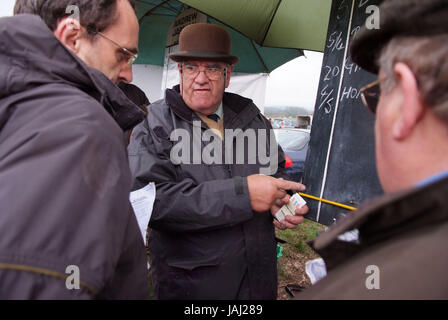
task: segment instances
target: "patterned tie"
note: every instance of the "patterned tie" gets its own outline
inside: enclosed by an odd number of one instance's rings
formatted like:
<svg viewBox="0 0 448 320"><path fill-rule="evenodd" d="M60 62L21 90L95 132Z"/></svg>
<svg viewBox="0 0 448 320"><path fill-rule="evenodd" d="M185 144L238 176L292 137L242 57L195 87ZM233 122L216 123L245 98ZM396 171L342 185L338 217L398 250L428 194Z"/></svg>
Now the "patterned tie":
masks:
<svg viewBox="0 0 448 320"><path fill-rule="evenodd" d="M218 123L220 119L220 117L216 114L210 114L212 115L207 115L208 118L213 120L214 121Z"/></svg>

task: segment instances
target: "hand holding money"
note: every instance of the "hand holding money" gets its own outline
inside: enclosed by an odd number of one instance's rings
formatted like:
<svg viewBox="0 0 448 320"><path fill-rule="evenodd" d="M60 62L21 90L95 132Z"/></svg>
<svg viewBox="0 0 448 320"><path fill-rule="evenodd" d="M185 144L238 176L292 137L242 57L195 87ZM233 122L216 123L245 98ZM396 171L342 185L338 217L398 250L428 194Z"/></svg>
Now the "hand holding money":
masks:
<svg viewBox="0 0 448 320"><path fill-rule="evenodd" d="M306 206L306 202L297 192L291 196L287 195L282 199L277 201L275 205L271 208L271 212L274 216L276 220L274 220L274 225L278 228L282 230L289 228L290 229L297 228L298 224L302 223L304 219L303 215L307 214L310 209Z"/></svg>
<svg viewBox="0 0 448 320"><path fill-rule="evenodd" d="M285 190L298 190L303 191L305 190L305 186L299 183L275 178L270 176L260 175L257 174L247 177L247 182L249 191L251 207L254 211L261 212L269 210L280 200L284 199L287 194Z"/></svg>

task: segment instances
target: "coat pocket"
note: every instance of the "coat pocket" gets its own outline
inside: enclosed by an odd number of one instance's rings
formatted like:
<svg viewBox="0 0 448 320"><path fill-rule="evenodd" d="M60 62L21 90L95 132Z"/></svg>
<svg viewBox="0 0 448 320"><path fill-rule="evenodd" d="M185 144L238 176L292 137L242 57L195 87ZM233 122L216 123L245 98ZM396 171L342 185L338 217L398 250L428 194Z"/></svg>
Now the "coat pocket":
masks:
<svg viewBox="0 0 448 320"><path fill-rule="evenodd" d="M203 257L194 259L182 260L172 260L167 262L168 266L181 269L188 271L192 271L195 269L203 267L208 267L217 266L220 264L220 260L221 260L219 256L214 256L210 257Z"/></svg>
<svg viewBox="0 0 448 320"><path fill-rule="evenodd" d="M167 269L166 278L161 281L159 289L159 299L166 299L183 300L186 299L203 299L210 295L209 293L213 287L213 283L217 280L213 278L219 267L220 261L220 257L206 257L201 259L189 260L174 260L167 262Z"/></svg>

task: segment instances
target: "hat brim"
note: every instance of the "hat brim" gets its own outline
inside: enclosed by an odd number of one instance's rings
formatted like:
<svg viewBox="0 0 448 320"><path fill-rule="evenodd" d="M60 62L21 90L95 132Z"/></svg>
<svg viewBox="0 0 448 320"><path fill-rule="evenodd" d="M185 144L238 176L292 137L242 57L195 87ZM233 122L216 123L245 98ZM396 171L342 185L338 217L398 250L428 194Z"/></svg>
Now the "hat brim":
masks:
<svg viewBox="0 0 448 320"><path fill-rule="evenodd" d="M378 74L379 70L378 59L380 53L383 47L389 42L393 35L390 33L382 34L379 32L371 31L366 29L364 32L360 32L350 46L350 54L352 61L364 69L374 74Z"/></svg>
<svg viewBox="0 0 448 320"><path fill-rule="evenodd" d="M187 60L195 59L204 60L208 60L221 61L232 65L238 63L239 59L238 57L230 55L222 54L214 52L198 51L191 51L185 52L179 51L181 52L174 53L169 56L173 61L177 62L181 62Z"/></svg>
<svg viewBox="0 0 448 320"><path fill-rule="evenodd" d="M379 73L379 68L378 59L383 49L393 38L406 37L421 37L434 36L447 33L448 27L448 1L444 0L428 0L424 1L418 0L409 0L405 1L399 0L391 1L385 1L380 5L381 16L379 29L374 28L370 29L365 24L355 36L350 46L350 55L353 61L364 69L375 74Z"/></svg>

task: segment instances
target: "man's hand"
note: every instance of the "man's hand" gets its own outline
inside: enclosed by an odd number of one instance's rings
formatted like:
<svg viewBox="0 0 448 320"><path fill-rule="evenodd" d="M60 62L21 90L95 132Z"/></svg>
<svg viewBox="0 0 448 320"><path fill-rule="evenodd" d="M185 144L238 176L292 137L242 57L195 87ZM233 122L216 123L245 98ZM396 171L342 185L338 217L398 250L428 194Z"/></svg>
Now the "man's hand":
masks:
<svg viewBox="0 0 448 320"><path fill-rule="evenodd" d="M251 206L254 211L261 212L270 210L276 202L276 200L284 199L287 194L284 190L296 190L303 191L305 190L305 186L299 183L274 178L269 176L261 175L252 175L247 177L247 181L249 190Z"/></svg>
<svg viewBox="0 0 448 320"><path fill-rule="evenodd" d="M301 208L296 207L295 212L295 216L287 215L285 219L281 223L274 218L274 225L278 228L282 230L289 229L293 229L297 228L297 226L303 222L304 218L303 216L308 213L309 209L306 205ZM286 195L283 199L277 199L274 205L272 206L271 211L272 215L276 216L275 215L282 206L289 203L290 196Z"/></svg>

